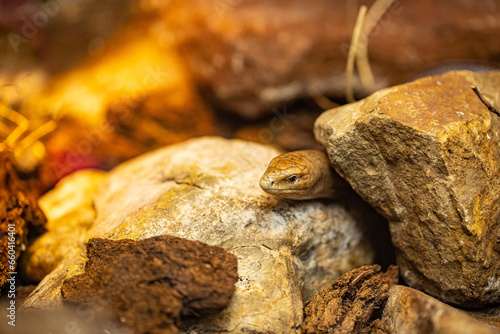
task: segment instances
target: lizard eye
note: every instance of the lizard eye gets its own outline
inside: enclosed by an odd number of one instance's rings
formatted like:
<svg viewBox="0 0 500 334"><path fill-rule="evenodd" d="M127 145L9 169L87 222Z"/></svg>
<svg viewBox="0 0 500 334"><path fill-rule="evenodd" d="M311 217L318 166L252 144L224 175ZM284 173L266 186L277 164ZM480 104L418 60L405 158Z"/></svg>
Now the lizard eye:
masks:
<svg viewBox="0 0 500 334"><path fill-rule="evenodd" d="M294 182L297 180L297 176L296 175L292 175L288 177L288 181L293 183Z"/></svg>

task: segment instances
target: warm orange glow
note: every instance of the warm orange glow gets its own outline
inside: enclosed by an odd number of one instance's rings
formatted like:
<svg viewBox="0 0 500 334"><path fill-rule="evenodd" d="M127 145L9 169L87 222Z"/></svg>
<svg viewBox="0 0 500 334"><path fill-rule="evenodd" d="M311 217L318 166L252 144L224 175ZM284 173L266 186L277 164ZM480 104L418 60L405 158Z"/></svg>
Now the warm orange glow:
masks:
<svg viewBox="0 0 500 334"><path fill-rule="evenodd" d="M132 33L124 39L122 35L119 43L113 46L113 40L103 54L87 62L50 82L43 92L27 101L23 106L23 111L28 114L49 115L57 119L69 114L95 125L101 120L109 103L118 99L129 99L158 88L174 88L179 92L190 88L180 62L172 49L164 48L151 38L144 34Z"/></svg>

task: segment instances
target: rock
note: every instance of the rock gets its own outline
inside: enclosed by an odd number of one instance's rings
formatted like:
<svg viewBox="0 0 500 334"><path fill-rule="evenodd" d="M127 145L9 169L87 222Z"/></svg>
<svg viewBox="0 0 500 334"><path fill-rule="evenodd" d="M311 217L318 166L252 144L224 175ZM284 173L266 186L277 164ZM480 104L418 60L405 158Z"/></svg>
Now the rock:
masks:
<svg viewBox="0 0 500 334"><path fill-rule="evenodd" d="M237 260L235 256L218 247L214 247L194 241L164 235L146 239L135 242L129 239L116 240L92 239L87 243L87 261L84 274L72 277L64 281L62 288L63 299L67 302L91 305L98 302L106 305L109 312L114 315L115 321L133 329L135 333L178 332L176 325L180 317L193 316L198 317L218 312L227 306L235 289L234 285L238 278L237 271Z"/></svg>
<svg viewBox="0 0 500 334"><path fill-rule="evenodd" d="M260 177L265 170L269 161L280 152L270 147L238 140L228 140L216 137L204 137L160 149L126 162L110 172L93 201L97 219L85 232L85 239L96 238L140 240L166 234L197 241L223 248L238 257L238 280L235 293L228 307L219 314L186 323L182 329L188 331L245 331L281 333L294 331L301 324L303 302L343 273L353 268L371 262L374 255L365 234L367 223L355 201L345 203L330 201L291 201L279 200L263 192L258 185ZM56 307L61 301L60 288L64 280L83 273L84 262L81 256L71 255L43 280L24 304L24 309ZM54 243L65 237L48 231L47 237ZM72 251L78 253L83 245ZM55 192L47 196L56 197Z"/></svg>
<svg viewBox="0 0 500 334"><path fill-rule="evenodd" d="M500 306L496 306L483 308L481 309L468 309L467 314L474 318L495 328L500 331Z"/></svg>
<svg viewBox="0 0 500 334"><path fill-rule="evenodd" d="M421 292L408 287L398 285L391 288L388 300L383 313L383 320L389 323L391 333L432 334L467 334L465 333L489 334L500 333L500 331L481 322L469 316L465 313L439 301Z"/></svg>
<svg viewBox="0 0 500 334"><path fill-rule="evenodd" d="M376 312L380 309L387 299L389 289L398 282L398 270L396 266L390 266L386 273L382 273L380 265L367 265L352 270L344 274L330 286L323 289L309 301L305 308L305 318L300 330L304 333L369 333L372 326L383 331L385 325L378 320L375 324Z"/></svg>
<svg viewBox="0 0 500 334"><path fill-rule="evenodd" d="M106 333L121 334L136 334L122 325L111 322L107 319L107 312L106 305L102 304L94 304L92 305L79 305L76 307L66 307L50 310L36 310L22 311L18 309L16 313L15 327L9 324L8 320L0 322L0 332L3 334L31 334L35 333L46 334L76 333L89 334L102 334ZM0 304L0 308L3 312L9 306L3 300Z"/></svg>
<svg viewBox="0 0 500 334"><path fill-rule="evenodd" d="M110 169L123 161L164 145L180 142L195 137L215 134L215 121L213 112L202 100L194 84L182 66L182 61L170 44L160 43L157 36L145 27L129 27L107 41L107 47L101 54L85 61L68 71L43 83L43 89L26 97L21 104L22 113L37 119L43 116L59 119L58 126L46 139L47 158L42 167L43 183L49 188L66 175L83 168Z"/></svg>
<svg viewBox="0 0 500 334"><path fill-rule="evenodd" d="M404 280L411 286L449 303L476 307L500 302L500 250L499 245L500 227L500 117L489 110L472 90L471 85L477 85L485 96L498 96L500 71L477 74L467 71L456 71L441 76L427 77L414 82L380 91L361 101L330 110L320 116L315 125L315 136L327 149L332 165L351 185L356 192L383 215L389 221L392 239L397 251L397 262Z"/></svg>
<svg viewBox="0 0 500 334"><path fill-rule="evenodd" d="M107 40L105 50L98 55L86 59L70 69L56 76L49 78L42 90L26 98L22 103L20 109L28 117L50 116L58 119L68 116L76 117L85 124L91 125L94 132L87 134L87 141L96 146L95 141L103 141L102 137L110 132L110 125L105 117L110 106L120 102L127 102L129 108L149 94L165 94L171 99L168 103L163 99L156 99L164 102L166 106L182 109L183 104L189 111L189 107L200 106L198 93L195 86L172 45L168 43L160 43L159 37L146 26L131 25L126 28L121 29L119 34ZM207 117L201 117L205 122Z"/></svg>
<svg viewBox="0 0 500 334"><path fill-rule="evenodd" d="M219 107L246 117L255 118L271 113L271 109L301 97L319 94L344 96L346 63L353 27L359 7L343 0L316 0L305 3L299 0L248 1L236 0L199 0L188 2L178 0L166 2L144 2L141 8L151 15L160 14L168 28L164 33L173 37L178 48L187 61L189 69L208 99ZM497 42L500 27L498 2L491 1L482 3L425 0L427 1L396 1L370 35L369 46L369 55L378 88L415 74L424 68L451 59L474 59L482 61L498 61L500 46ZM355 80L355 89L361 92L359 80Z"/></svg>
<svg viewBox="0 0 500 334"><path fill-rule="evenodd" d="M86 170L71 175L59 182L53 190L48 193L39 200L40 208L46 213L48 221L47 228L50 232L43 235L34 241L26 251L26 255L21 262L21 268L29 281L38 283L67 257L74 252L79 255L83 250L83 245L86 241L86 231L93 223L96 215L92 200L105 177L105 172L94 170Z"/></svg>
<svg viewBox="0 0 500 334"><path fill-rule="evenodd" d="M114 136L123 138L118 145L122 146L125 139L128 143L127 147L135 146L137 151L141 153L164 146L184 141L194 137L205 135L213 135L215 131L214 114L203 102L198 95L186 96L179 95L178 87L165 89L161 88L150 92L144 92L141 96L125 99L111 103L106 115L107 121L112 128ZM101 151L114 151L113 142L106 142ZM138 156L129 154L122 154L120 162ZM111 140L116 139L110 135Z"/></svg>
<svg viewBox="0 0 500 334"><path fill-rule="evenodd" d="M234 134L234 138L246 140L264 144L269 144L287 151L314 149L322 149L321 145L317 143L314 137L313 130L314 122L324 109L312 110L312 108L290 108L286 107L273 110L273 117L265 121L261 121L256 124L249 125L247 120L242 127Z"/></svg>
<svg viewBox="0 0 500 334"><path fill-rule="evenodd" d="M7 54L17 55L19 53L35 53L37 60L43 59L43 65L53 73L65 70L76 64L89 55L95 55L101 52L107 47L106 40L127 23L132 17L130 7L134 4L135 0L118 1L114 0L105 3L93 0L77 0L73 1L53 1L49 2L31 1L17 1L0 4L0 26L7 28Z"/></svg>

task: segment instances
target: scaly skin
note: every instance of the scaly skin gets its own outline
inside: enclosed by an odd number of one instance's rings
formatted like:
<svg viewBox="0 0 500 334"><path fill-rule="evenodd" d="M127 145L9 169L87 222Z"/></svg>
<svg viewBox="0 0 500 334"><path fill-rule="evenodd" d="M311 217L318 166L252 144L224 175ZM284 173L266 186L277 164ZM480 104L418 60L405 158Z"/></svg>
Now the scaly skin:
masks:
<svg viewBox="0 0 500 334"><path fill-rule="evenodd" d="M283 154L272 159L266 171L261 178L260 183L260 187L267 193L283 198L298 200L321 198L336 198L342 193L341 188L345 188L347 184L333 169L325 153L317 150L303 150Z"/></svg>

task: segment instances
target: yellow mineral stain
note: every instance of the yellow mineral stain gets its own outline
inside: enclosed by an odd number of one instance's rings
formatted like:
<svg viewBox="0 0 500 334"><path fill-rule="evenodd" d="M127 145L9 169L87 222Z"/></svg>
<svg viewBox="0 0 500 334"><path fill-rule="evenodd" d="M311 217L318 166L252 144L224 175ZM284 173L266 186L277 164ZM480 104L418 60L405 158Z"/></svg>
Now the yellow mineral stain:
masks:
<svg viewBox="0 0 500 334"><path fill-rule="evenodd" d="M247 288L241 291L245 293L246 292L252 291L253 290L262 291L262 289L255 287L257 286L254 286Z"/></svg>
<svg viewBox="0 0 500 334"><path fill-rule="evenodd" d="M480 196L477 196L475 200L475 204L473 210L474 224L468 229L476 236L481 236L481 235L483 231L485 220L484 222L484 217L482 213L480 202Z"/></svg>

